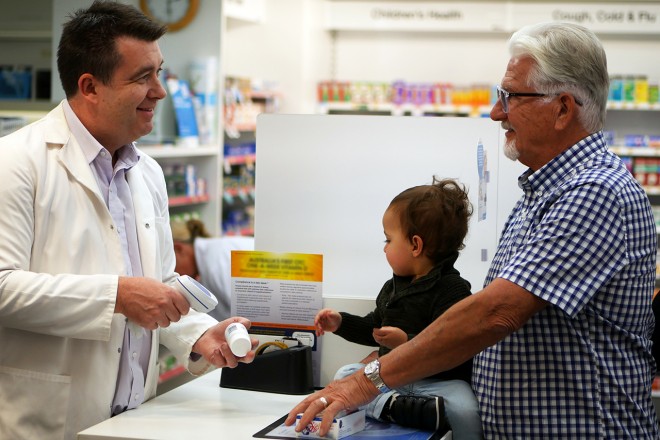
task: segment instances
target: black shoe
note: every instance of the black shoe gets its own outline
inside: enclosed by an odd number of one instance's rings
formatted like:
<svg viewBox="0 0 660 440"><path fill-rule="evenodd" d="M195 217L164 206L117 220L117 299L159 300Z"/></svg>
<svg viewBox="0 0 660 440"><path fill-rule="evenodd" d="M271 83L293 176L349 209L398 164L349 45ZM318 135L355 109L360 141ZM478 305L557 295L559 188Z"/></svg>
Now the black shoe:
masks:
<svg viewBox="0 0 660 440"><path fill-rule="evenodd" d="M403 395L396 393L391 398L389 409L389 417L393 422L403 426L430 431L448 430L448 423L446 419L444 407L444 398L437 396L423 396Z"/></svg>

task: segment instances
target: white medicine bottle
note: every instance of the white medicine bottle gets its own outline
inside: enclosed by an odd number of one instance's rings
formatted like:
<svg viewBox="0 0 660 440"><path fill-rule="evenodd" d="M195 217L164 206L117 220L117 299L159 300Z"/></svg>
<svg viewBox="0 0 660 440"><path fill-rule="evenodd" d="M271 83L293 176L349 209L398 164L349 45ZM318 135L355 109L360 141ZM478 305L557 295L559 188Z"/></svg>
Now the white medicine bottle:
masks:
<svg viewBox="0 0 660 440"><path fill-rule="evenodd" d="M225 338L233 354L238 357L243 357L251 350L251 342L249 334L245 326L238 322L234 322L227 327L225 331Z"/></svg>

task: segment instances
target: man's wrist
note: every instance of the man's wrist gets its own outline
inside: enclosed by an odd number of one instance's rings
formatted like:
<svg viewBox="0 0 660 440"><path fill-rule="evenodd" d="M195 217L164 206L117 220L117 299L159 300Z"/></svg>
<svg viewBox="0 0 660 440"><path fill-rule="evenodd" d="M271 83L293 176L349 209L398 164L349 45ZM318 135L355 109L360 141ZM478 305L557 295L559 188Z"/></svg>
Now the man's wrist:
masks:
<svg viewBox="0 0 660 440"><path fill-rule="evenodd" d="M366 365L364 369L364 374L375 387L380 394L385 393L390 391L390 388L385 384L380 375L380 359L375 359Z"/></svg>

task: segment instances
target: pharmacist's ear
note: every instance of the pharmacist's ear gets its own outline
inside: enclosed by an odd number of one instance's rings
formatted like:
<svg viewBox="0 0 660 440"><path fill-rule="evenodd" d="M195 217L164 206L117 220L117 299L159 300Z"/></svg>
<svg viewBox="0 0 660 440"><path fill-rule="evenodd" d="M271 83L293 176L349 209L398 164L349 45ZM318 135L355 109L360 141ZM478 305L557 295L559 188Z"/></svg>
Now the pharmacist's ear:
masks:
<svg viewBox="0 0 660 440"><path fill-rule="evenodd" d="M422 255L423 249L423 241L421 237L417 235L414 235L411 240L413 257L417 257L421 255Z"/></svg>
<svg viewBox="0 0 660 440"><path fill-rule="evenodd" d="M86 99L90 99L96 100L97 95L96 88L96 84L97 80L92 74L86 73L79 77L78 82L78 91L81 96Z"/></svg>

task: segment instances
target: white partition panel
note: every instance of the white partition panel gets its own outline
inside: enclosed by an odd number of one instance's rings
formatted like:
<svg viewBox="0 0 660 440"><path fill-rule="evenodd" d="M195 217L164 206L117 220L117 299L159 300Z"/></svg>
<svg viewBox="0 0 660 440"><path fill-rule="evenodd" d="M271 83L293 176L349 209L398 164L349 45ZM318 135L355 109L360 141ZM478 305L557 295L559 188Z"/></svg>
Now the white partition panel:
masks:
<svg viewBox="0 0 660 440"><path fill-rule="evenodd" d="M319 253L324 255L324 272L323 293L325 297L374 298L392 273L383 253L382 215L392 198L406 188L431 182L433 176L457 178L467 186L474 210L466 246L456 266L471 283L473 292L480 289L494 252L501 227L498 223L497 202L497 167L500 160L500 125L488 119L460 118L317 115L262 115L258 117L255 245L258 250L277 252ZM490 177L486 192L486 219L479 221L478 216L479 182L477 152L479 140L484 144Z"/></svg>

